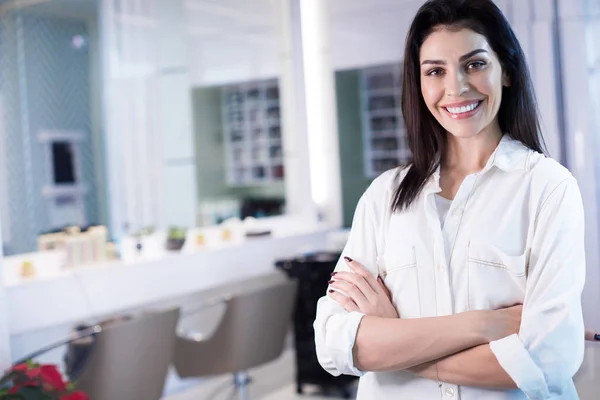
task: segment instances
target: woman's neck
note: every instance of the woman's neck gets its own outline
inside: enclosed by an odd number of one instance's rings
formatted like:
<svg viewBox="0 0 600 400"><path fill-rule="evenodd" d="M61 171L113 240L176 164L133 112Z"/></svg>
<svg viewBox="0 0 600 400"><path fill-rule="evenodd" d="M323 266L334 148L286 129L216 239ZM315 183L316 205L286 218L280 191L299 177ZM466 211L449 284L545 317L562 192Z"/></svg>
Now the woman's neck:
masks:
<svg viewBox="0 0 600 400"><path fill-rule="evenodd" d="M441 169L447 171L452 171L453 173L465 176L482 170L497 147L503 135L499 127L487 131L483 131L474 137L466 138L460 138L448 133L448 144L446 154L441 161Z"/></svg>

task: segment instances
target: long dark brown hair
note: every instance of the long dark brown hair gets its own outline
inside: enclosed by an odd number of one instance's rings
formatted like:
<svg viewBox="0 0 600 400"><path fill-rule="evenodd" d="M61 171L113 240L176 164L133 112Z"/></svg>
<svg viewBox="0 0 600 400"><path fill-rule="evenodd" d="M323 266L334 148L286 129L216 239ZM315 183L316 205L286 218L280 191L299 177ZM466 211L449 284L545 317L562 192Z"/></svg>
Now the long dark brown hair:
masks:
<svg viewBox="0 0 600 400"><path fill-rule="evenodd" d="M418 10L407 35L404 60L402 96L402 110L407 129L408 143L413 155L412 161L404 178L397 189L392 204L392 211L400 211L410 207L422 191L427 181L435 172L447 147L446 131L437 121L427 108L421 92L420 49L427 37L440 25L454 29L467 28L484 36L499 59L504 73L508 75L510 82L510 87L503 87L502 98L498 114L500 130L535 151L546 154L544 142L540 132L537 105L530 75L524 53L514 33L504 15L491 0L429 0Z"/></svg>

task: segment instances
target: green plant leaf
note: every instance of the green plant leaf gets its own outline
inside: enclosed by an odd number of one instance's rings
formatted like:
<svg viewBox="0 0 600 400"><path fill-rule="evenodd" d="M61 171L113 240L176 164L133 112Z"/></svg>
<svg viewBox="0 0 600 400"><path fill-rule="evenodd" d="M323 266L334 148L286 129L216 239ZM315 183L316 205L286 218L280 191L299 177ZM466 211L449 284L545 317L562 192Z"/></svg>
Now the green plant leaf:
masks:
<svg viewBox="0 0 600 400"><path fill-rule="evenodd" d="M11 394L9 395L4 395L0 396L0 400L23 400L23 397L17 394Z"/></svg>
<svg viewBox="0 0 600 400"><path fill-rule="evenodd" d="M43 392L41 388L37 387L23 387L17 392L22 398L22 400L52 400L52 397L48 394Z"/></svg>
<svg viewBox="0 0 600 400"><path fill-rule="evenodd" d="M25 382L30 380L26 373L19 371L9 371L1 378L0 379L0 388L1 388L7 385L12 386L16 383L20 383Z"/></svg>
<svg viewBox="0 0 600 400"><path fill-rule="evenodd" d="M1 378L0 379L0 387L12 382L19 374L15 372L11 372L6 374Z"/></svg>

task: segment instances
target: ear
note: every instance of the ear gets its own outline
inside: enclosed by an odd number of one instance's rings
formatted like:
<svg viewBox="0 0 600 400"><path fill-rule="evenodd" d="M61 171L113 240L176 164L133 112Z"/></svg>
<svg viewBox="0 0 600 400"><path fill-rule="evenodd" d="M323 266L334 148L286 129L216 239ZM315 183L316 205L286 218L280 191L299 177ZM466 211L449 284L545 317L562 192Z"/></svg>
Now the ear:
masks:
<svg viewBox="0 0 600 400"><path fill-rule="evenodd" d="M503 86L507 87L511 86L511 80L509 75L505 72L503 72L502 82Z"/></svg>

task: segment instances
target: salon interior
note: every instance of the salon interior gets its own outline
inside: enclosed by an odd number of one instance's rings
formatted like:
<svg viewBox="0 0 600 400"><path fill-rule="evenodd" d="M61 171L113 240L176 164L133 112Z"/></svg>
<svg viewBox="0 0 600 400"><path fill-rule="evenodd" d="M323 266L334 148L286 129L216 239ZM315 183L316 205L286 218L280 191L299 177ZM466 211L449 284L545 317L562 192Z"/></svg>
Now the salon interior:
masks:
<svg viewBox="0 0 600 400"><path fill-rule="evenodd" d="M353 398L357 379L329 376L316 362L312 326L317 298L325 294L326 282L345 244L357 200L377 175L410 159L400 105L403 46L409 24L423 0L0 0L0 220L2 244L0 256L0 365L3 370L24 360L54 366L93 400L214 400L242 398L270 400ZM582 298L586 327L600 330L600 39L600 2L585 0L497 0L524 48L536 90L546 143L550 154L568 168L578 180L586 213L587 284ZM588 341L585 359L575 381L582 400L599 398L600 349Z"/></svg>

